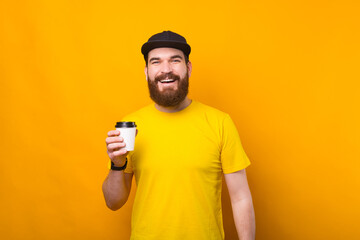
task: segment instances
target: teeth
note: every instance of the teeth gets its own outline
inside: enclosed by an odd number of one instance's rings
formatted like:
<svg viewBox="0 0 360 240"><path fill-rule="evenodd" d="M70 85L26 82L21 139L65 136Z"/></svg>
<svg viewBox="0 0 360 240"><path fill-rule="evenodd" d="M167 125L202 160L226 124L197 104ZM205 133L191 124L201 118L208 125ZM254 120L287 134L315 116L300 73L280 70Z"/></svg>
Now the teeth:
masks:
<svg viewBox="0 0 360 240"><path fill-rule="evenodd" d="M159 82L163 83L172 82L175 80L171 79L167 79L166 80L162 80Z"/></svg>

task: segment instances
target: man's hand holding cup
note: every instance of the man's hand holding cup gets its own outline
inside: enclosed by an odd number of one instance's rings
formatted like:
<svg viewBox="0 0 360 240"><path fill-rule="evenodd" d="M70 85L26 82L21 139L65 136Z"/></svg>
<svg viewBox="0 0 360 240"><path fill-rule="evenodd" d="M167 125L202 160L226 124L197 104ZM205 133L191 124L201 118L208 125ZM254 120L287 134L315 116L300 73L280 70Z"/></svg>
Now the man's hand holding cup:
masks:
<svg viewBox="0 0 360 240"><path fill-rule="evenodd" d="M117 122L116 126L116 130L112 130L108 132L108 137L106 138L107 150L108 155L111 160L116 167L123 166L126 162L126 157L130 151L134 151L135 136L137 135L137 131L135 122Z"/></svg>

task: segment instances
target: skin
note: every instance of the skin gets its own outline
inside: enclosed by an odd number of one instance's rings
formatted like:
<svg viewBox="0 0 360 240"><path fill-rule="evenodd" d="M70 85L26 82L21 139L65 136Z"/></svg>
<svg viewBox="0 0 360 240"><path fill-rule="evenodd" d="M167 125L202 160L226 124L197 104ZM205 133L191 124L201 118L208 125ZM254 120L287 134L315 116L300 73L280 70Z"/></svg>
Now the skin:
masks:
<svg viewBox="0 0 360 240"><path fill-rule="evenodd" d="M147 81L154 81L155 77L156 77L162 74L172 72L180 76L180 78L184 78L187 72L190 78L192 70L192 64L190 61L186 64L184 55L182 51L177 49L171 48L156 48L149 52L148 57L148 66L146 66L144 70ZM155 106L159 111L166 112L176 112L181 110L185 108L190 105L191 101L187 96L181 103L176 106L170 107L166 107L159 105L155 102ZM178 84L177 81L173 83L164 85L158 82L158 87L160 92L164 91L167 89L177 90Z"/></svg>
<svg viewBox="0 0 360 240"><path fill-rule="evenodd" d="M255 217L251 194L248 184L245 169L240 171L228 174L224 174L226 183L228 188L231 201L234 219L239 239L242 240L251 240L255 239ZM170 48L156 48L149 52L148 57L148 65L144 70L147 81L154 81L155 77L162 74L172 72L183 78L187 72L190 78L192 69L192 65L190 61L186 64L183 52L181 50ZM107 206L112 210L117 210L125 204L130 194L133 175L132 173L125 173L122 171L110 171L103 184L103 193ZM126 160L125 159L128 153L126 150L120 150L120 148L125 146L123 139L120 135L120 132L116 130L108 131L108 137L106 138L107 150L110 159L117 166L123 166ZM179 111L190 105L191 101L187 96L182 102L175 106L169 107L161 106L155 103L155 107L160 111L169 113ZM158 87L160 91L172 90L176 90L178 86L178 81L170 84L164 84L158 83Z"/></svg>
<svg viewBox="0 0 360 240"><path fill-rule="evenodd" d="M255 216L252 199L251 193L248 185L246 173L245 169L232 173L224 174L225 180L230 196L233 214L235 224L238 236L240 240L255 240Z"/></svg>
<svg viewBox="0 0 360 240"><path fill-rule="evenodd" d="M133 173L124 173L124 171L116 171L110 170L106 178L103 183L102 188L106 204L110 210L116 211L121 208L126 202L129 196L131 189L131 185L132 181ZM128 152L124 149L120 150L120 148L125 147L124 139L120 135L120 131L116 130L108 131L108 137L106 138L107 150L108 155L112 162L117 166L124 166Z"/></svg>

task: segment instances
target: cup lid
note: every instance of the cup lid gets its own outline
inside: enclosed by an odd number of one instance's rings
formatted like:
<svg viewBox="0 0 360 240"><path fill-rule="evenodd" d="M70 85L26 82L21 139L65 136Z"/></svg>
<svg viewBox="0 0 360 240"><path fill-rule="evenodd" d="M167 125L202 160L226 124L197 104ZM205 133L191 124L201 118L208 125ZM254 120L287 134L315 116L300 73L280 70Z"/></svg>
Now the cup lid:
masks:
<svg viewBox="0 0 360 240"><path fill-rule="evenodd" d="M136 126L135 122L117 122L115 126L115 128L131 128L136 127Z"/></svg>

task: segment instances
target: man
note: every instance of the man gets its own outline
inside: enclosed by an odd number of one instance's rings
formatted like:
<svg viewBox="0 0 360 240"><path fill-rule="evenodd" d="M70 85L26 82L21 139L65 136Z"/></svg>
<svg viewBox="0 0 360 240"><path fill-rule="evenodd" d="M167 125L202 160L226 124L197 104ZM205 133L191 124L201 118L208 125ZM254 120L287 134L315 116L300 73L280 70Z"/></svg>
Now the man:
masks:
<svg viewBox="0 0 360 240"><path fill-rule="evenodd" d="M189 57L191 49L184 37L170 31L166 31L153 35L141 48L146 62L145 73L151 98L155 103L126 116L122 121L135 121L139 130L136 139L135 150L129 153L122 149L125 145L119 131L109 131L106 140L108 154L112 162L112 167L103 184L103 191L107 206L114 211L120 208L126 203L130 192L133 174L135 177L137 189L133 207L131 239L136 240L215 240L224 239L221 202L222 174L224 174L231 200L235 224L239 239L255 239L255 219L251 195L248 185L245 169L250 163L243 149L235 126L228 114L188 98L188 88L192 67Z"/></svg>

